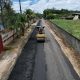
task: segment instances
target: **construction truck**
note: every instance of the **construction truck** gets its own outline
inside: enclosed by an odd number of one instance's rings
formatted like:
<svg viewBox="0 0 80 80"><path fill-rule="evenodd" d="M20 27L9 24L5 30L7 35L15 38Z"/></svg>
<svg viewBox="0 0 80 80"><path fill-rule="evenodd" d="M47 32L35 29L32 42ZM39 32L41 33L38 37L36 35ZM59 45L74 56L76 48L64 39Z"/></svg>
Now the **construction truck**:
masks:
<svg viewBox="0 0 80 80"><path fill-rule="evenodd" d="M38 42L41 41L45 42L45 34L44 27L39 27L36 35L36 38Z"/></svg>

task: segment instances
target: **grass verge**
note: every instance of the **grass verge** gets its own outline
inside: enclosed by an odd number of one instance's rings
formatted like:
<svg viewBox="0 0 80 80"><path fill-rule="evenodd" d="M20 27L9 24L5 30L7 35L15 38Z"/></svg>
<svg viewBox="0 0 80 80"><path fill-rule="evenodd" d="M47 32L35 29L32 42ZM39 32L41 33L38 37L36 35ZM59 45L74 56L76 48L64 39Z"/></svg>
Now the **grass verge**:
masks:
<svg viewBox="0 0 80 80"><path fill-rule="evenodd" d="M80 20L67 20L57 19L53 19L55 20L51 20L51 21L59 26L74 36L79 39L80 39Z"/></svg>

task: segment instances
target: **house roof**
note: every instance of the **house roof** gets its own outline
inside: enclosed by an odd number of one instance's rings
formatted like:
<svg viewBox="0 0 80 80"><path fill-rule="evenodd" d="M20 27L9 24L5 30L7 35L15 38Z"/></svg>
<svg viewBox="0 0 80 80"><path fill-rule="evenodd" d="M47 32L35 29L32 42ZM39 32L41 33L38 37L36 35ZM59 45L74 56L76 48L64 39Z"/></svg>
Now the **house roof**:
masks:
<svg viewBox="0 0 80 80"><path fill-rule="evenodd" d="M73 15L80 15L80 13L73 13Z"/></svg>

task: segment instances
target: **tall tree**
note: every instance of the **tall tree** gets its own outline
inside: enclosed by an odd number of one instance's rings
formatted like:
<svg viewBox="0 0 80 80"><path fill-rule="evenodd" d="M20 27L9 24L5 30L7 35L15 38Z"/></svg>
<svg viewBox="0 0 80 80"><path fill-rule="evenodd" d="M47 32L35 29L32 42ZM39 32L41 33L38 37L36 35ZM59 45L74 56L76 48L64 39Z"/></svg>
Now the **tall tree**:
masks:
<svg viewBox="0 0 80 80"><path fill-rule="evenodd" d="M0 15L2 24L5 28L4 22L3 13L3 0L0 0Z"/></svg>
<svg viewBox="0 0 80 80"><path fill-rule="evenodd" d="M4 20L6 28L7 27L12 27L12 25L13 25L15 20L14 19L15 12L14 11L11 6L12 4L11 0L4 0L3 2L4 8L3 9L4 15L3 13L4 17Z"/></svg>
<svg viewBox="0 0 80 80"><path fill-rule="evenodd" d="M30 22L33 17L32 18L33 12L31 9L27 9L25 13L26 13L28 25L28 28L30 26Z"/></svg>

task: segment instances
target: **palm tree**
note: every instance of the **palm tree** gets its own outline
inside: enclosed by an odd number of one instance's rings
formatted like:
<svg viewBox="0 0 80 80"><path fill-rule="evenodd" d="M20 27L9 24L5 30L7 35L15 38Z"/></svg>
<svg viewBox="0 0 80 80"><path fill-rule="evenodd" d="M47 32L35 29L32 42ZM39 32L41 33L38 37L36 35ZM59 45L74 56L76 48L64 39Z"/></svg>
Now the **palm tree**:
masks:
<svg viewBox="0 0 80 80"><path fill-rule="evenodd" d="M25 13L26 13L28 25L28 28L30 26L30 22L32 18L33 12L31 9L27 9Z"/></svg>
<svg viewBox="0 0 80 80"><path fill-rule="evenodd" d="M21 16L20 14L20 20L21 32L23 36L24 34L24 26L25 28L24 24L24 20L22 16L22 9L21 4L21 0L19 0L20 12Z"/></svg>

